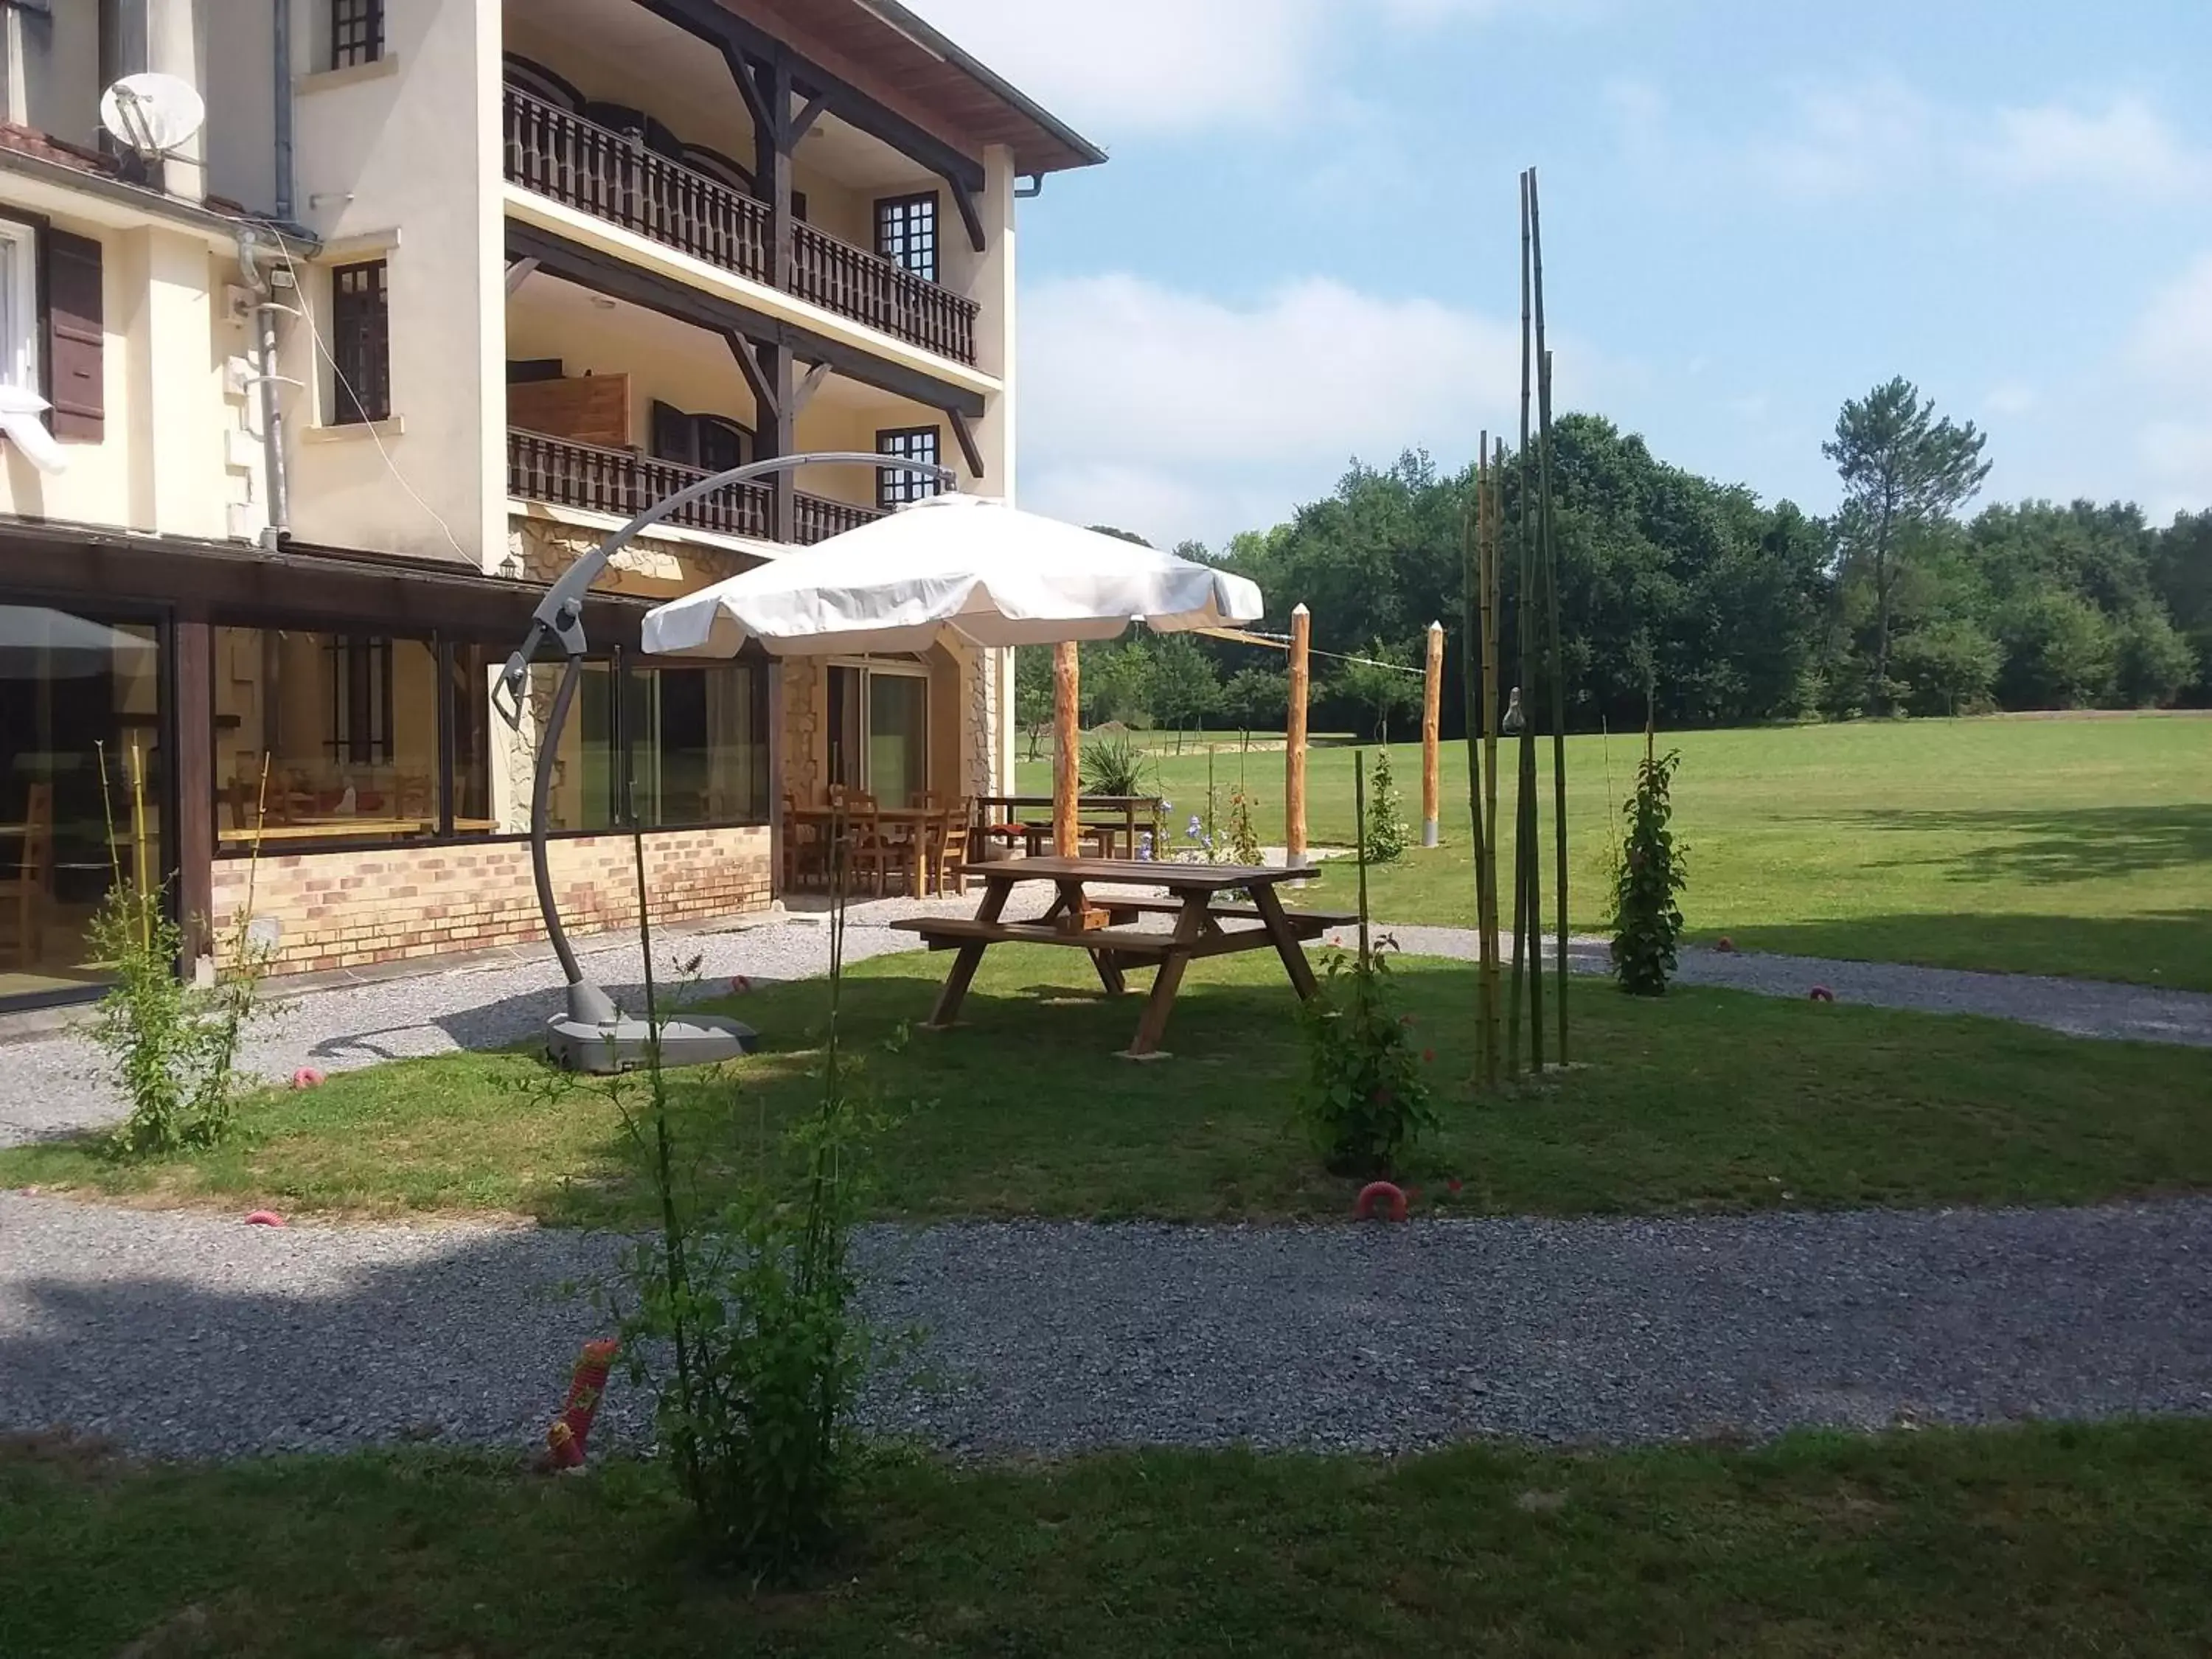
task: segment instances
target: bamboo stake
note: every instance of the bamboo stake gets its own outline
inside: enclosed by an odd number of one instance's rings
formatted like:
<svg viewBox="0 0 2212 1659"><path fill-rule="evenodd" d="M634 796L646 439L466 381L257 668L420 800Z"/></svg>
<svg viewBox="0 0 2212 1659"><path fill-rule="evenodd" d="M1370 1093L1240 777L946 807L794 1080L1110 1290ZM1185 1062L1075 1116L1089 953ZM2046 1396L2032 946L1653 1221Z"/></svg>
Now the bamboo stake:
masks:
<svg viewBox="0 0 2212 1659"><path fill-rule="evenodd" d="M1462 625L1464 645L1462 672L1472 859L1477 906L1478 959L1476 1042L1476 1079L1480 1085L1496 1082L1492 981L1489 974L1491 939L1486 926L1488 902L1481 746L1485 717L1480 673L1483 660L1481 629L1486 591L1481 551L1487 526L1487 432L1484 432L1478 459L1474 497L1462 513Z"/></svg>
<svg viewBox="0 0 2212 1659"><path fill-rule="evenodd" d="M1540 1075L1544 1064L1540 866L1536 815L1536 685L1533 653L1535 642L1532 611L1536 592L1536 548L1533 515L1531 406L1535 364L1533 329L1533 173L1524 172L1521 178L1522 332L1521 451L1517 459L1518 495L1516 520L1520 556L1516 590L1516 659L1522 707L1516 841L1516 979L1525 968L1529 1018L1529 1055L1532 1072ZM1517 1045L1518 1008L1514 1012Z"/></svg>
<svg viewBox="0 0 2212 1659"><path fill-rule="evenodd" d="M1567 1063L1569 1036L1568 979L1569 871L1565 727L1564 662L1559 611L1558 556L1553 494L1553 361L1547 342L1540 200L1536 171L1530 169L1528 188L1536 353L1539 369L1540 506L1540 531L1547 609L1551 690L1557 962L1556 1009L1558 1061Z"/></svg>
<svg viewBox="0 0 2212 1659"><path fill-rule="evenodd" d="M1439 844L1440 820L1440 726L1444 655L1444 629L1441 620L1432 622L1426 635L1422 731L1423 751L1423 846L1431 849Z"/></svg>
<svg viewBox="0 0 2212 1659"><path fill-rule="evenodd" d="M1306 823L1308 708L1310 692L1310 612L1302 602L1293 609L1289 653L1289 705L1286 738L1286 866L1294 868L1304 866L1307 848Z"/></svg>
<svg viewBox="0 0 2212 1659"><path fill-rule="evenodd" d="M1491 1083L1498 1083L1504 1034L1501 1021L1503 963L1498 888L1498 757L1500 721L1500 651L1499 556L1502 531L1502 490L1504 447L1502 438L1496 441L1488 471L1482 553L1481 610L1485 762L1486 868L1486 889L1481 921L1487 951L1487 1036Z"/></svg>

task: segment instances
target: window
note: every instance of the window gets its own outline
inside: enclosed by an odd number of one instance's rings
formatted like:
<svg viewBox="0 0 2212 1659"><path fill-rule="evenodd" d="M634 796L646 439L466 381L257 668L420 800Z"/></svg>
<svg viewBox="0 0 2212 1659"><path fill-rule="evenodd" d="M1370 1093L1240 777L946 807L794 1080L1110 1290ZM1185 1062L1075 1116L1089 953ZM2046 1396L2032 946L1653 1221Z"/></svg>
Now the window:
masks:
<svg viewBox="0 0 2212 1659"><path fill-rule="evenodd" d="M627 828L633 806L643 829L763 823L769 817L768 698L765 665L757 661L665 667L627 662L622 672L605 660L586 663L574 713L563 736L551 802L554 827L575 832ZM538 707L548 707L561 670L556 665L534 666Z"/></svg>
<svg viewBox="0 0 2212 1659"><path fill-rule="evenodd" d="M379 61L384 55L384 0L331 0L330 68L339 69Z"/></svg>
<svg viewBox="0 0 2212 1659"><path fill-rule="evenodd" d="M440 646L431 639L362 635L289 628L218 627L215 631L216 830L218 848L228 854L251 851L258 829L283 830L287 850L311 850L322 842L419 840L443 833L447 818Z"/></svg>
<svg viewBox="0 0 2212 1659"><path fill-rule="evenodd" d="M878 200L876 204L876 250L879 256L932 283L938 280L937 195L933 192Z"/></svg>
<svg viewBox="0 0 2212 1659"><path fill-rule="evenodd" d="M939 430L935 426L880 431L877 434L877 450L879 454L934 465L939 460ZM934 473L879 471L878 476L878 506L885 511L939 494L940 485Z"/></svg>
<svg viewBox="0 0 2212 1659"><path fill-rule="evenodd" d="M829 671L830 781L867 791L881 806L904 807L912 805L928 787L929 680L921 665L832 665Z"/></svg>
<svg viewBox="0 0 2212 1659"><path fill-rule="evenodd" d="M390 415L388 289L386 262L381 259L336 267L332 273L332 356L337 379L333 424L351 424L386 420Z"/></svg>
<svg viewBox="0 0 2212 1659"><path fill-rule="evenodd" d="M728 417L709 414L691 414L657 399L651 405L651 441L653 458L685 464L710 472L728 470L755 459L755 441L752 431Z"/></svg>
<svg viewBox="0 0 2212 1659"><path fill-rule="evenodd" d="M41 391L36 234L30 225L0 220L0 383L33 392Z"/></svg>

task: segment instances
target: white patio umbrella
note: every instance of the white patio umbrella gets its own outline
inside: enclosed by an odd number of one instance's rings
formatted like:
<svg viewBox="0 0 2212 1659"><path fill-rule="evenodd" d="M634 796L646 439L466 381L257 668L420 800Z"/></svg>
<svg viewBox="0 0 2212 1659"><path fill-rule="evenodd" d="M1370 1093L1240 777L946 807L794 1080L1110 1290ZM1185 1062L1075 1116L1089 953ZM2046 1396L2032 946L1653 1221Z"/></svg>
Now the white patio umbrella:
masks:
<svg viewBox="0 0 2212 1659"><path fill-rule="evenodd" d="M1249 580L1133 543L1023 511L994 499L948 494L934 497L657 608L644 618L641 643L647 653L732 656L752 639L776 655L922 651L949 633L982 647L1060 645L1115 637L1137 621L1158 633L1182 632L1257 622L1266 614L1261 590ZM1065 853L1074 837L1077 672L1073 650L1056 656L1055 842Z"/></svg>
<svg viewBox="0 0 2212 1659"><path fill-rule="evenodd" d="M659 606L644 618L642 647L651 653L730 656L752 639L776 655L921 651L948 632L981 647L1045 645L1115 638L1135 621L1162 633L1254 623L1265 614L1260 589L1249 580L1208 566L979 497L945 494Z"/></svg>

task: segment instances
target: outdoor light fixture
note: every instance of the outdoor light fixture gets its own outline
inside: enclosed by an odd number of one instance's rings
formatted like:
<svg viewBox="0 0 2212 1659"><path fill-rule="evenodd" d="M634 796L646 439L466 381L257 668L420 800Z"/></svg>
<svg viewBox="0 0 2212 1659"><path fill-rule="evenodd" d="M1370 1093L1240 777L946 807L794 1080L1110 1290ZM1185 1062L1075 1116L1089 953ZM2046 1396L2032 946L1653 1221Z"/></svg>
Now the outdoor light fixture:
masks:
<svg viewBox="0 0 2212 1659"><path fill-rule="evenodd" d="M1522 707L1521 689L1516 686L1510 690L1508 707L1502 719L1501 731L1507 736L1518 736L1526 729L1526 720Z"/></svg>
<svg viewBox="0 0 2212 1659"><path fill-rule="evenodd" d="M756 1033L739 1022L712 1015L661 1018L657 1024L623 1015L604 990L586 978L561 923L549 865L550 799L562 733L577 692L587 647L582 611L588 590L612 558L643 532L696 499L732 485L811 465L866 465L881 471L930 475L945 489L957 489L957 474L945 465L874 453L823 452L764 459L701 478L639 514L568 568L537 606L526 640L502 670L491 702L511 728L520 732L532 662L557 656L565 665L537 749L530 831L535 884L545 929L567 979L567 1012L548 1023L548 1057L566 1069L604 1074L631 1070L647 1062L657 1036L661 1065L674 1066L713 1063L738 1057L756 1046Z"/></svg>

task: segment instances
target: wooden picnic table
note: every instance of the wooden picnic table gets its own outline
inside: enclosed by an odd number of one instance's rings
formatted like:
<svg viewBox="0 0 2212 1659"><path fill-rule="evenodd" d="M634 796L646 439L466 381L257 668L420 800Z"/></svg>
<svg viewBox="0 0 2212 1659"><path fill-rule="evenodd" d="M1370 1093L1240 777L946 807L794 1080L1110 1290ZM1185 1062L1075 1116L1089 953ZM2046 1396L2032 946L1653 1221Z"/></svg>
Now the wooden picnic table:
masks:
<svg viewBox="0 0 2212 1659"><path fill-rule="evenodd" d="M933 951L958 951L927 1024L935 1030L951 1027L987 951L997 944L1044 944L1085 950L1109 994L1122 994L1129 969L1152 966L1156 975L1127 1058L1156 1057L1188 963L1204 957L1273 948L1298 997L1310 1000L1317 986L1304 945L1357 918L1317 912L1285 910L1275 889L1309 872L1300 870L1114 860L1034 858L975 865L969 873L985 883L985 895L973 918L912 918L891 925L917 933ZM1003 912L1016 884L1041 881L1053 883L1056 896L1043 917L1035 921L1005 921ZM1097 886L1163 888L1166 898L1091 893ZM1146 915L1170 915L1175 925L1165 931L1133 925ZM1240 890L1251 895L1249 904L1231 902L1228 896Z"/></svg>

